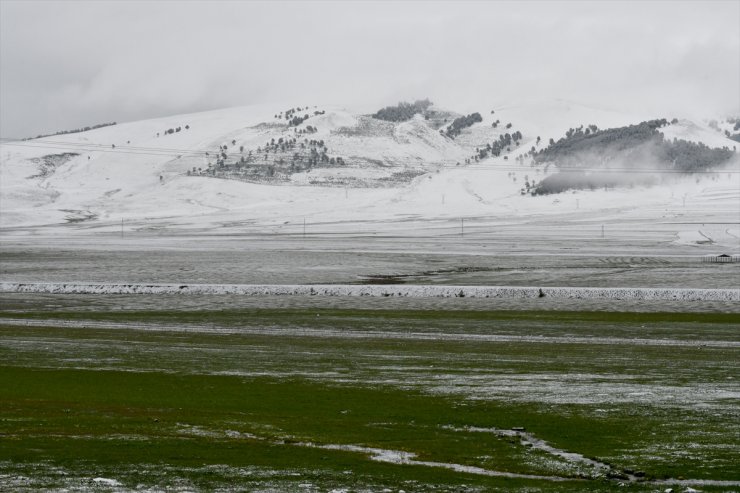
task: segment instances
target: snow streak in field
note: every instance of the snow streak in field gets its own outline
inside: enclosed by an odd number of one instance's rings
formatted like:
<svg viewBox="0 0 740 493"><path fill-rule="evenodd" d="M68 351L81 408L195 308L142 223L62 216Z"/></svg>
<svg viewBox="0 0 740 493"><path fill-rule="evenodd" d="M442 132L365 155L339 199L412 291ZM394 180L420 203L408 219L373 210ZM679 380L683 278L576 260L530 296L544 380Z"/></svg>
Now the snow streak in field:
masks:
<svg viewBox="0 0 740 493"><path fill-rule="evenodd" d="M85 320L29 319L0 318L0 324L19 326L74 328L123 329L151 331L156 332L179 332L221 334L270 335L285 337L305 337L355 339L382 339L444 341L510 342L555 344L618 345L631 345L650 346L740 348L740 341L698 339L694 340L659 338L654 339L646 338L563 336L460 333L444 332L418 332L383 330L352 330L323 328L259 327L224 327L212 325L182 324L175 325Z"/></svg>
<svg viewBox="0 0 740 493"><path fill-rule="evenodd" d="M480 467L457 464L432 461L424 461L415 459L416 454L408 452L352 445L300 443L295 445L328 450L337 450L361 453L369 455L371 460L401 465L411 465L444 468L459 472L486 476L528 479L534 479L554 481L562 481L570 479L556 476L548 476L513 473L486 469Z"/></svg>

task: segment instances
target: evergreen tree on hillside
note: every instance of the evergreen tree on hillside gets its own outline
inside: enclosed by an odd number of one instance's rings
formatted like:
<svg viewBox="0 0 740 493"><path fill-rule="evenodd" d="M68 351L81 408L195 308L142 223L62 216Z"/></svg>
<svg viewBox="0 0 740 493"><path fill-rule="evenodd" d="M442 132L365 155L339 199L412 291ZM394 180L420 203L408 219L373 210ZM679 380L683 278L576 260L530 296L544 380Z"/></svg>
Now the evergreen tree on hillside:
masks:
<svg viewBox="0 0 740 493"><path fill-rule="evenodd" d="M457 118L449 125L444 133L450 138L454 138L461 133L463 129L471 126L476 123L482 122L482 116L477 112L469 115Z"/></svg>
<svg viewBox="0 0 740 493"><path fill-rule="evenodd" d="M373 118L386 121L397 122L410 120L415 114L424 112L432 103L429 99L415 101L414 103L402 102L395 106L390 106L383 108L372 115Z"/></svg>
<svg viewBox="0 0 740 493"><path fill-rule="evenodd" d="M568 129L565 137L556 142L551 138L549 147L533 154L535 162L541 164L553 164L567 171L554 174L542 180L534 190L534 194L555 193L570 189L593 189L618 186L626 183L624 176L617 176L612 173L597 171L598 167L608 171L610 162L618 162L620 167L633 166L638 170L644 163L670 171L679 171L688 173L707 170L723 164L733 157L734 151L727 148L710 148L704 144L675 139L668 141L658 129L669 124L666 119L656 119L629 126L600 130L590 124L585 130L581 127Z"/></svg>

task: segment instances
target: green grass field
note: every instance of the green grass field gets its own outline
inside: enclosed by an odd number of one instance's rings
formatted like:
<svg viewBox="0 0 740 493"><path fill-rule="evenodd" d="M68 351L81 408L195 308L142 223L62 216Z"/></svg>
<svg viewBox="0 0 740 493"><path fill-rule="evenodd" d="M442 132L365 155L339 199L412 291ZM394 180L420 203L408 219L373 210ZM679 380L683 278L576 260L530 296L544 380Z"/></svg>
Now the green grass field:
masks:
<svg viewBox="0 0 740 493"><path fill-rule="evenodd" d="M338 310L334 309L92 312L18 308L7 298L0 313L0 484L7 490L41 489L104 490L137 489L259 491L659 491L691 487L704 491L739 491L737 459L740 441L739 401L740 317L736 314L696 314L590 312Z"/></svg>

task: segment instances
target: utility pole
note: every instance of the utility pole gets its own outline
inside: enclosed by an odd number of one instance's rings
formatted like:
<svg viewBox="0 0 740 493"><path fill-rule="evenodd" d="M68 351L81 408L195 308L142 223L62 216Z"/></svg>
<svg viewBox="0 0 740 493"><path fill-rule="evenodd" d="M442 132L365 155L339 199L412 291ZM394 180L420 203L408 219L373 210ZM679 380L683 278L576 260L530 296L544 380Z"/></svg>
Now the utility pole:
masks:
<svg viewBox="0 0 740 493"><path fill-rule="evenodd" d="M601 237L603 240L604 236L604 226L602 223L601 228Z"/></svg>

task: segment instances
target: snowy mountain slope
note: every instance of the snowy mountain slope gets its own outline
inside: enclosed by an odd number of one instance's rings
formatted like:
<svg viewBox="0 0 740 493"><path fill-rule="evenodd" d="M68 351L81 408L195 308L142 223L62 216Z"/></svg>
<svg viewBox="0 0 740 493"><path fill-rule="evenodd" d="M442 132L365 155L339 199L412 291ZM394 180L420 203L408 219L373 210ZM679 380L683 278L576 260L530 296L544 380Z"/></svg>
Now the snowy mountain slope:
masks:
<svg viewBox="0 0 740 493"><path fill-rule="evenodd" d="M704 144L710 147L716 148L727 147L732 148L740 145L737 141L730 139L720 131L714 130L707 126L698 124L686 119L681 119L675 124L662 128L661 131L664 135L666 139L680 139Z"/></svg>
<svg viewBox="0 0 740 493"><path fill-rule="evenodd" d="M457 114L440 110L443 120L426 120L419 115L403 123L384 122L337 107L306 108L309 118L297 125L288 126L279 106L269 105L234 108L116 125L85 132L3 144L0 153L0 226L5 231L31 231L42 225L60 225L64 231L115 231L122 220L141 231L209 231L255 225L294 233L301 221L359 225L384 223L391 230L409 228L397 222L419 217L442 220L475 217L510 222L550 216L579 222L586 213L590 218L629 217L647 222L675 218L731 223L740 221L740 175L737 164L726 172L687 178L669 175L653 188L583 191L536 197L521 194L525 183L542 180L546 173L514 158L533 148L542 149L550 138L559 139L569 128L591 124L604 128L636 123L655 115L630 115L563 101L548 101L479 109L484 121L467 127L454 140L438 132ZM668 138L676 137L716 146L734 143L705 124L683 120L662 130ZM500 156L473 160L477 148L515 130L522 133L522 140ZM224 145L228 163L237 163L251 154L260 158L248 167L260 170L274 167L272 176L259 172L251 178L242 171L211 172ZM714 232L716 244L737 245L734 225ZM690 242L697 234L697 227L676 227L676 242ZM305 165L312 148L327 153L327 162L311 166ZM294 147L279 150L280 139ZM345 164L328 161L341 156ZM290 171L290 158L299 155Z"/></svg>

